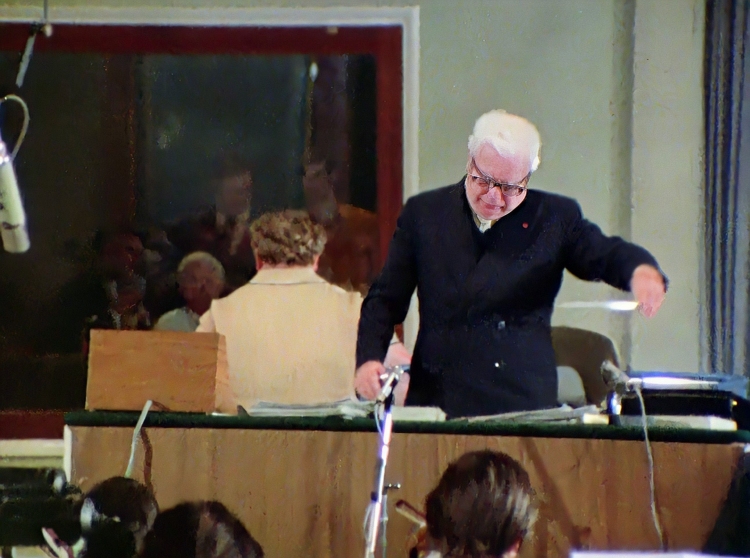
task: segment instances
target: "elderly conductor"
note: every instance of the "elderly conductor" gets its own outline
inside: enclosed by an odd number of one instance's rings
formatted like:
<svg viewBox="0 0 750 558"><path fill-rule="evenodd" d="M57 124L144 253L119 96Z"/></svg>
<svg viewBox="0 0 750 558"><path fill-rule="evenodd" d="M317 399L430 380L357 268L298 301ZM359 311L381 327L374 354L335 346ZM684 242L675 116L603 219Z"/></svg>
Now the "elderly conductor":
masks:
<svg viewBox="0 0 750 558"><path fill-rule="evenodd" d="M650 317L659 309L666 292L665 278L653 256L647 250L616 237L606 237L596 225L584 219L576 200L529 188L530 179L540 162L540 137L533 123L499 109L480 116L470 137L466 176L455 184L409 198L400 216L384 268L362 305L358 334L355 388L361 397L372 398L378 393L382 362L395 325L404 320L415 287L419 298L420 328L413 357L407 405L439 406L450 416L475 416L556 406L557 380L550 325L553 306L565 268L581 279L605 282L624 291L631 291L645 316Z"/></svg>

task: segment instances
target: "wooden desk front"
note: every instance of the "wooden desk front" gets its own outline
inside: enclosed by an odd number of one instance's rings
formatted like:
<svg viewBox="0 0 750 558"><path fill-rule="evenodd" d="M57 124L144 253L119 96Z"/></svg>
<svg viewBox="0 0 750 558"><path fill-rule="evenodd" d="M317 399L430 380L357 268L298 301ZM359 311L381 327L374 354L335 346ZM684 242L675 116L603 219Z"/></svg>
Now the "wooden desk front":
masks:
<svg viewBox="0 0 750 558"><path fill-rule="evenodd" d="M363 554L362 524L373 480L377 441L376 433L363 431L370 422L342 422L344 431L299 420L299 429L287 420L279 430L266 429L274 420L202 417L187 424L154 415L144 428L137 453L135 477L152 485L162 510L184 500L219 499L238 515L265 548L267 557L353 557ZM467 451L488 448L504 451L519 460L529 472L541 508L532 539L523 547L522 556L566 556L571 548L612 549L654 549L659 546L650 511L647 455L643 441L623 439L600 439L596 428L607 437L637 437L637 431L607 427L588 427L583 434L598 437L551 437L552 433L582 436L580 427L522 427L499 428L500 435L480 435L472 425L457 429L435 425L434 433L396 432L393 437L386 481L402 483L402 490L392 493L388 528L389 556L405 557L404 546L412 525L392 510L392 502L403 498L421 509L425 496L436 483L448 463ZM656 501L667 542L671 549L700 549L711 531L730 484L734 468L743 450L742 433L715 435L727 443L704 443L714 435L705 432L703 442L654 442ZM135 416L113 420L98 420L103 413L69 415L71 480L85 489L112 475L122 475L127 464Z"/></svg>

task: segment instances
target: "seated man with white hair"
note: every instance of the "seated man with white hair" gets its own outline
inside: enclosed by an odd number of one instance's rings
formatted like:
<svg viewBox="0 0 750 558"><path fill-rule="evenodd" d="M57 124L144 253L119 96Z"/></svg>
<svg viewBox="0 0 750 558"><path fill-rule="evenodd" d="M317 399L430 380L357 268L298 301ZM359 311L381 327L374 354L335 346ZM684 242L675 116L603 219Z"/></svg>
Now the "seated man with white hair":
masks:
<svg viewBox="0 0 750 558"><path fill-rule="evenodd" d="M209 311L202 316L197 332L221 332L226 338L229 383L237 403L247 410L261 402L291 405L321 404L354 398L354 380L357 325L363 296L328 283L315 272L326 242L325 228L312 221L306 211L288 211L264 214L251 225L250 234L258 272L251 281L228 296L213 302ZM389 339L390 348L386 363L405 364L411 359L402 345ZM409 384L404 380L402 390Z"/></svg>
<svg viewBox="0 0 750 558"><path fill-rule="evenodd" d="M198 326L200 317L204 313L209 309L213 300L219 298L224 288L225 274L223 266L217 259L207 252L193 252L182 259L177 270L177 280L180 294L184 298L186 305L168 312L161 316L155 325L154 330L194 332Z"/></svg>
<svg viewBox="0 0 750 558"><path fill-rule="evenodd" d="M370 289L362 307L358 339L356 389L362 397L374 398L379 390L384 358L395 325L404 321L415 288L419 299L420 326L411 369L411 384L406 404L440 406L449 417L486 415L554 407L557 399L556 361L551 338L551 314L566 269L583 280L602 281L633 294L643 314L650 317L658 310L665 296L666 280L653 256L644 249L617 237L606 237L598 227L584 218L576 200L530 188L532 173L539 167L541 139L535 126L525 119L496 109L479 118L469 139L466 175L455 184L423 193L409 199L400 215L383 270Z"/></svg>

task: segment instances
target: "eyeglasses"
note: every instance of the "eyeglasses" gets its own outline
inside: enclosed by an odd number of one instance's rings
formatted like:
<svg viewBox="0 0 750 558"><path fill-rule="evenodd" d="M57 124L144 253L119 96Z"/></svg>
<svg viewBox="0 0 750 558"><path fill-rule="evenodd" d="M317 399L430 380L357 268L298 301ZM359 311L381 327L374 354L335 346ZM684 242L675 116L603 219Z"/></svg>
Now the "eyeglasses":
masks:
<svg viewBox="0 0 750 558"><path fill-rule="evenodd" d="M519 182L515 184L511 183L496 182L495 180L488 176L480 170L472 158L472 166L482 175L480 176L470 173L468 175L474 187L478 189L484 196L491 188L495 187L499 188L503 195L510 197L514 197L519 195L529 188L525 185L530 178L531 172Z"/></svg>

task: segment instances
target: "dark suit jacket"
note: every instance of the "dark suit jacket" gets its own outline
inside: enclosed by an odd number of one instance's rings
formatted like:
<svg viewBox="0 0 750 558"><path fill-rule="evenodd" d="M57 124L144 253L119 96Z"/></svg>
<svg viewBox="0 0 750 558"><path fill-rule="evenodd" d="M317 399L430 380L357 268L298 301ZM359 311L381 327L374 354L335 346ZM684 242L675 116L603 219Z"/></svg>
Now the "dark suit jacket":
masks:
<svg viewBox="0 0 750 558"><path fill-rule="evenodd" d="M89 319L93 316L106 316L109 305L109 300L104 285L107 280L96 272L87 272L76 277L61 287L53 299L53 304L45 314L43 324L39 330L42 334L38 336L37 351L43 354L81 354L84 332Z"/></svg>
<svg viewBox="0 0 750 558"><path fill-rule="evenodd" d="M551 340L550 323L554 300L559 290L565 268L581 279L604 282L626 291L634 269L641 264L659 265L647 251L620 238L605 236L597 226L584 219L577 203L569 198L530 189L524 201L485 233L478 231L461 181L454 185L421 194L408 200L400 216L383 271L372 286L362 306L357 347L357 366L369 360L383 360L395 325L404 320L415 287L419 298L420 328L413 358L407 404L439 406L450 416L471 416L552 407L556 405L557 385L555 357Z"/></svg>

